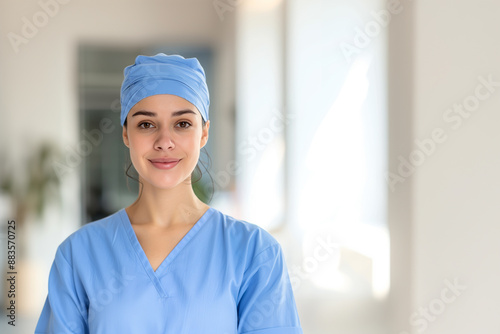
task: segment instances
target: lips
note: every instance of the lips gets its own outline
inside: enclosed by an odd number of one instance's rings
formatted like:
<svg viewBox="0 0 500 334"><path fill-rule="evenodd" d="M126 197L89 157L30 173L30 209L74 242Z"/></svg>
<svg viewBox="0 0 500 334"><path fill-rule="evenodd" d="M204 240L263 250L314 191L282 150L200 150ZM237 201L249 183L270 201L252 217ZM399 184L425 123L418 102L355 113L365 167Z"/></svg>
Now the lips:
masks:
<svg viewBox="0 0 500 334"><path fill-rule="evenodd" d="M166 170L173 168L181 161L181 159L165 158L157 158L155 159L149 159L149 160L152 164L154 166L159 169Z"/></svg>
<svg viewBox="0 0 500 334"><path fill-rule="evenodd" d="M177 162L181 159L164 158L160 158L156 159L150 159L151 162L156 163L168 163Z"/></svg>

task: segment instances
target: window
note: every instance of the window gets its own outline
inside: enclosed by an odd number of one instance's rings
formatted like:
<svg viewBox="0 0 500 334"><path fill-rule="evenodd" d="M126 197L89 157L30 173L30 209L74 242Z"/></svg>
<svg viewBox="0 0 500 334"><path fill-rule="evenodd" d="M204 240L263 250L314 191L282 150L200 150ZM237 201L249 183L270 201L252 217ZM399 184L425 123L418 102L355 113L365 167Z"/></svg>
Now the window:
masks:
<svg viewBox="0 0 500 334"><path fill-rule="evenodd" d="M386 221L386 185L385 176L387 155L386 102L386 26L379 15L386 4L381 1L327 1L283 0L273 6L261 6L242 3L238 12L237 60L238 82L237 139L238 157L243 168L237 178L240 211L245 218L269 229L285 247L289 269L305 333L322 333L327 328L350 332L387 333L384 317L385 298L389 289L389 236Z"/></svg>

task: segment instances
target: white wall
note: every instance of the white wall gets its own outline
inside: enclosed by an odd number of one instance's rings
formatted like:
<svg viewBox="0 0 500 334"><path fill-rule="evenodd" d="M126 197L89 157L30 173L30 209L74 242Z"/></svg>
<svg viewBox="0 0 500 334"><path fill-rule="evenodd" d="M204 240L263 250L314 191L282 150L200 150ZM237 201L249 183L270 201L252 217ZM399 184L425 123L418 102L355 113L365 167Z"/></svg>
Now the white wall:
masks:
<svg viewBox="0 0 500 334"><path fill-rule="evenodd" d="M395 297L395 329L415 333L463 334L478 333L498 333L500 329L498 320L500 291L497 280L500 276L500 237L498 201L500 197L500 154L499 124L500 84L495 87L488 98L486 88L475 89L481 82L478 77L488 78L490 74L495 82L500 83L498 31L500 31L500 3L496 1L419 0L408 5L407 22L399 21L392 27L392 87L392 120L399 119L392 126L404 126L398 130L392 128L391 168L397 168L399 155L409 160L411 150L418 149L413 140L429 139L434 129L442 129L441 142L434 144L435 148L428 142L428 151L415 170L392 194L392 216L394 252L401 251L409 262L405 264L398 253L393 258L399 258L399 266L393 275L407 281L397 281L400 295ZM470 116L458 117L446 110L464 102L470 103ZM460 285L454 290L449 288L447 281L454 284ZM411 256L404 248L404 242L411 247ZM477 94L483 100L472 97ZM472 105L479 100L478 106Z"/></svg>
<svg viewBox="0 0 500 334"><path fill-rule="evenodd" d="M496 1L453 1L449 0L433 1L425 0L417 3L415 101L414 138L425 138L434 127L444 128L447 138L419 169L415 176L414 203L415 220L414 241L415 295L414 306L427 306L430 300L437 298L444 287L443 280L457 278L460 283L467 287L455 301L446 305L446 311L430 324L427 333L498 333L500 329L498 320L500 292L498 284L500 252L500 213L497 206L500 196L500 141L498 127L500 123L500 78L498 33L500 29L500 3ZM478 76L486 78L491 75L497 84L491 96L483 101L460 126L445 122L442 117L453 104L474 101L466 98L474 96L476 87L480 84Z"/></svg>

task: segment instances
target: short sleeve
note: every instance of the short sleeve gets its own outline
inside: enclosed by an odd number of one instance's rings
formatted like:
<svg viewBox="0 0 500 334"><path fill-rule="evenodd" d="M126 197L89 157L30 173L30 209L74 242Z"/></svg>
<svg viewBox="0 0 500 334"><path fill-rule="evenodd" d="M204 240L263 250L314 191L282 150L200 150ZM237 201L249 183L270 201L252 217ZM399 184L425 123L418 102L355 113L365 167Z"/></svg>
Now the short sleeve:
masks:
<svg viewBox="0 0 500 334"><path fill-rule="evenodd" d="M82 284L75 276L72 267L59 248L51 268L49 276L48 296L47 297L35 330L35 334L60 334L64 333L81 334L88 333L87 318L87 306L88 304Z"/></svg>
<svg viewBox="0 0 500 334"><path fill-rule="evenodd" d="M244 277L238 298L238 334L302 334L302 332L291 285L286 265L281 248L279 244L275 244L262 251L253 258L245 271Z"/></svg>

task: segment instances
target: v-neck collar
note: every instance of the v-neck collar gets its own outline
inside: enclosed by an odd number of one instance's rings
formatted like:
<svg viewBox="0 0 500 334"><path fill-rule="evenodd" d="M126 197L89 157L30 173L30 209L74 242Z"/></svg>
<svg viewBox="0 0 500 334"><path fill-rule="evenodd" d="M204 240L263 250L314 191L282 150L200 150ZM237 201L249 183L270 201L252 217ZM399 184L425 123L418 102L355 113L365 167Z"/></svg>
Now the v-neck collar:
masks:
<svg viewBox="0 0 500 334"><path fill-rule="evenodd" d="M135 251L139 261L150 278L161 297L168 297L160 282L159 278L168 270L169 265L196 234L216 210L210 207L190 229L165 258L155 271L151 265L142 247L139 242L127 213L124 208L119 211L119 214L123 223L124 228L132 247Z"/></svg>

